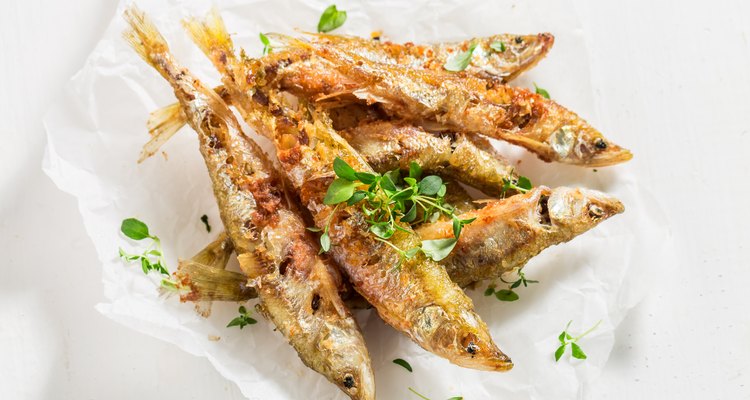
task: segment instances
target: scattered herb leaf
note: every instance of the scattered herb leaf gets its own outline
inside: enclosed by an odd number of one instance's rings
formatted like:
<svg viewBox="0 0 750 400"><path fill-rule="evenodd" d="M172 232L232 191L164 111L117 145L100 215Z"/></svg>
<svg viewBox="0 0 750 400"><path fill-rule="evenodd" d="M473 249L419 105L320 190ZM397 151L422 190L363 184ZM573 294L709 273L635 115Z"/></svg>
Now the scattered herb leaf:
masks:
<svg viewBox="0 0 750 400"><path fill-rule="evenodd" d="M509 285L507 289L497 290L496 292L494 283L485 290L485 296L495 295L498 300L511 302L519 299L519 295L513 290L521 286L527 287L531 283L538 283L538 281L526 279L525 275L520 269L518 272L518 278L516 281L510 282L504 280L500 278L501 281Z"/></svg>
<svg viewBox="0 0 750 400"><path fill-rule="evenodd" d="M321 33L329 32L338 28L344 24L347 18L347 12L342 10L337 9L336 5L332 5L325 9L320 18L317 29Z"/></svg>
<svg viewBox="0 0 750 400"><path fill-rule="evenodd" d="M248 325L256 324L258 322L254 318L250 317L251 312L247 310L244 306L240 306L238 310L240 315L229 322L228 327L232 327L237 326L241 329Z"/></svg>
<svg viewBox="0 0 750 400"><path fill-rule="evenodd" d="M526 193L533 188L531 181L527 177L519 175L517 179L513 180L509 178L503 178L503 184L501 190L504 196L508 191L514 191L520 193Z"/></svg>
<svg viewBox="0 0 750 400"><path fill-rule="evenodd" d="M466 69L470 63L472 55L476 47L476 43L472 43L467 51L462 52L458 52L449 57L444 65L444 69L449 71L456 72L462 71Z"/></svg>
<svg viewBox="0 0 750 400"><path fill-rule="evenodd" d="M506 47L503 41L496 41L490 44L490 48L498 52L504 52L506 51Z"/></svg>
<svg viewBox="0 0 750 400"><path fill-rule="evenodd" d="M398 358L393 360L393 363L401 366L410 372L413 372L413 370L410 364L406 361L400 358Z"/></svg>
<svg viewBox="0 0 750 400"><path fill-rule="evenodd" d="M536 94L538 94L543 97L547 99L549 99L551 98L547 90L544 89L540 87L538 87L536 83L532 83L534 84Z"/></svg>
<svg viewBox="0 0 750 400"><path fill-rule="evenodd" d="M211 232L211 227L209 224L208 220L208 216L204 214L200 219L204 224L207 231L207 232Z"/></svg>
<svg viewBox="0 0 750 400"><path fill-rule="evenodd" d="M495 295L498 300L503 301L510 302L515 301L519 299L519 295L515 292L513 290L507 289L502 289L495 292Z"/></svg>
<svg viewBox="0 0 750 400"><path fill-rule="evenodd" d="M554 355L556 363L562 357L567 346L570 345L572 358L581 359L585 359L588 357L577 342L597 328L601 322L601 320L589 329L580 335L574 337L567 331L572 323L572 320L568 322L565 328L558 337L560 345L556 350Z"/></svg>
<svg viewBox="0 0 750 400"><path fill-rule="evenodd" d="M259 37L261 42L264 46L262 55L267 55L271 53L272 51L272 47L269 39L263 32L259 33Z"/></svg>
<svg viewBox="0 0 750 400"><path fill-rule="evenodd" d="M129 218L122 221L121 228L121 232L126 236L131 239L136 240L141 240L146 238L150 238L149 231L147 225L141 221L135 218Z"/></svg>

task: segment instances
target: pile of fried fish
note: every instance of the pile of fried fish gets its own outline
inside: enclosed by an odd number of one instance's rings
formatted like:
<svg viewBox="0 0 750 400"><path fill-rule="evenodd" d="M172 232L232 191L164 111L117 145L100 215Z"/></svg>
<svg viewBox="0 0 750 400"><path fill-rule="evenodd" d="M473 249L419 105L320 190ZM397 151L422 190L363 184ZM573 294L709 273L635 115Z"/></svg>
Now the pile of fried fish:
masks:
<svg viewBox="0 0 750 400"><path fill-rule="evenodd" d="M519 182L517 172L490 144L489 137L523 147L545 161L597 168L630 160L631 153L612 142L570 110L530 90L510 86L506 83L539 62L553 45L552 35L499 35L456 43L404 44L329 34L306 35L302 38L272 35L283 46L257 59L236 51L218 12L184 21L185 29L221 74L222 87L208 87L174 59L164 38L143 12L133 6L124 12L129 28L124 35L132 48L170 84L179 102L152 113L148 126L152 136L141 154L141 161L151 155L186 123L198 134L199 148L209 173L225 232L195 257L181 261L176 275L185 291L180 297L207 313L211 301L237 301L258 298L257 308L293 346L303 363L325 377L353 399L374 399L374 379L369 354L350 308L373 307L384 321L426 350L462 367L488 371L508 371L514 364L497 346L463 288L519 269L546 247L568 241L625 209L618 200L596 191L576 188L540 186L515 192L507 183ZM493 198L474 202L458 184L451 184L448 197L460 220L470 220L449 255L438 262L418 252L405 260L399 249L412 248L423 240L453 237L452 220L446 218L416 224L401 223L389 242L373 235L360 206L343 203L333 206L323 200L335 176L333 164L339 158L355 170L374 174L419 165L423 170L478 189ZM272 141L277 161L272 161L240 125L237 114L259 135ZM447 59L474 46L467 68L456 72L444 69ZM322 255L317 237L305 228L313 224L327 233L330 250ZM237 255L241 272L224 270L232 253ZM502 52L490 49L492 43L503 42Z"/></svg>

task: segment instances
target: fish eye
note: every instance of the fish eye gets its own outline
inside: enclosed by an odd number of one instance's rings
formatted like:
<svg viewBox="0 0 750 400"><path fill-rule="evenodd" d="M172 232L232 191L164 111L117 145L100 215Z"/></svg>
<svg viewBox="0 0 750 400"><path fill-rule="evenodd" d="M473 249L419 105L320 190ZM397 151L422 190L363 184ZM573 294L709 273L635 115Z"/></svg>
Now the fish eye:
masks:
<svg viewBox="0 0 750 400"><path fill-rule="evenodd" d="M590 204L588 208L590 218L601 218L604 214L604 210L600 207L594 204Z"/></svg>
<svg viewBox="0 0 750 400"><path fill-rule="evenodd" d="M608 146L606 142L601 138L597 138L594 143L595 147L598 149L603 150L607 148Z"/></svg>
<svg viewBox="0 0 750 400"><path fill-rule="evenodd" d="M344 383L343 381L344 386L348 389L350 389L355 386L353 385L355 384L353 376L349 374L347 374L344 379Z"/></svg>

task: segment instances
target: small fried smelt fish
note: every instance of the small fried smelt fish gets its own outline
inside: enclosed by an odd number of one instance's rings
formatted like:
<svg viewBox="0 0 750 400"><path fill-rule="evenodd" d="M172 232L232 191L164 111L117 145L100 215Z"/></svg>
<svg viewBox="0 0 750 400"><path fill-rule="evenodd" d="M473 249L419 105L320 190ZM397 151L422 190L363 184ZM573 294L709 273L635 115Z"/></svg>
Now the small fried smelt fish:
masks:
<svg viewBox="0 0 750 400"><path fill-rule="evenodd" d="M374 399L374 380L368 352L356 322L339 297L336 285L328 266L317 255L317 247L305 229L304 223L287 202L274 168L258 146L244 135L233 113L215 92L178 65L170 53L167 44L156 29L140 10L132 6L125 11L125 18L131 27L124 36L138 54L170 83L183 108L189 123L199 136L200 150L208 169L223 223L238 255L241 267L258 293L261 309L294 348L304 363L327 378L353 399Z"/></svg>
<svg viewBox="0 0 750 400"><path fill-rule="evenodd" d="M427 132L421 127L402 122L384 121L369 122L341 131L341 135L358 151L363 155L374 170L381 172L398 168L406 170L411 162L415 162L421 166L423 170L445 175L474 187L491 196L499 197L513 193L504 193L502 188L505 180L515 182L518 178L513 167L498 153L487 139L481 136L449 133L433 134Z"/></svg>
<svg viewBox="0 0 750 400"><path fill-rule="evenodd" d="M212 242L190 259L180 259L177 270L174 275L179 283L180 291L180 301L185 302L193 302L198 313L205 317L210 315L212 301L244 301L258 297L255 289L248 286L248 279L244 274L225 270L226 266L234 249L233 244L226 234L222 232L216 240Z"/></svg>
<svg viewBox="0 0 750 400"><path fill-rule="evenodd" d="M374 62L353 52L343 50L336 46L286 37L279 37L291 47L311 50L330 61L339 71L350 79L358 82L361 87L352 93L368 103L377 102L392 115L419 123L430 121L446 125L457 132L468 133L479 133L524 147L545 161L553 161L589 167L598 167L620 163L633 158L631 153L608 140L598 131L573 112L548 99L524 89L501 85L490 85L486 80L438 70L418 70L395 64Z"/></svg>
<svg viewBox="0 0 750 400"><path fill-rule="evenodd" d="M330 253L349 278L355 288L378 312L384 321L405 334L425 349L461 366L483 370L504 371L512 367L511 360L497 348L490 336L487 326L474 311L472 302L460 288L451 281L445 270L421 254L404 261L391 245L406 249L418 246L418 239L407 226L395 233L388 243L379 240L371 233L362 210L354 206L331 206L324 204L323 199L334 176L331 163L339 156L359 171L372 171L368 164L323 119L309 120L307 116L288 109L272 91L264 92L259 82L265 79L257 65L259 61L239 60L235 57L232 43L219 15L213 12L204 23L193 20L186 23L192 36L222 74L224 83L250 126L273 139L282 168L288 180L312 215L319 229L328 227L331 244Z"/></svg>
<svg viewBox="0 0 750 400"><path fill-rule="evenodd" d="M610 217L623 212L625 208L620 201L599 191L561 187L553 189L540 186L525 194L516 195L505 199L489 201L483 208L460 215L461 219L478 218L463 229L458 242L449 256L441 261L454 282L462 286L478 281L497 278L514 269L520 269L532 258L548 247L568 241L591 229ZM423 226L417 231L423 239L435 239L452 237L452 223L448 221Z"/></svg>
<svg viewBox="0 0 750 400"><path fill-rule="evenodd" d="M373 61L398 64L418 69L443 70L446 62L457 54L467 52L474 45L470 61L463 73L483 77L496 79L502 82L508 82L534 66L545 57L554 43L554 37L547 32L534 35L499 34L487 37L474 38L458 42L443 42L432 44L396 43L371 40L353 36L324 34L315 34L315 40L326 42L356 53Z"/></svg>

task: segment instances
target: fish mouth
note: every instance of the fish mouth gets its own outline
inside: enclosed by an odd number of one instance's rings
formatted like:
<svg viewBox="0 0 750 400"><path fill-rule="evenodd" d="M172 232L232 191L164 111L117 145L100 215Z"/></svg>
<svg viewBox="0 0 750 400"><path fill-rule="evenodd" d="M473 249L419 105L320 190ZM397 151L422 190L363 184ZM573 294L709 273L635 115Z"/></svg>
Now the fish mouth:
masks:
<svg viewBox="0 0 750 400"><path fill-rule="evenodd" d="M483 332L482 325L477 315L472 312L463 312L458 315L450 315L441 307L432 305L423 308L416 322L421 328L422 340L418 341L425 349L459 366L484 371L509 371L513 366L511 359L501 351L487 333ZM456 329L456 319L460 319L465 328L461 329Z"/></svg>
<svg viewBox="0 0 750 400"><path fill-rule="evenodd" d="M585 167L602 167L609 166L626 162L632 159L633 155L629 150L618 146L610 145L610 148L605 151L594 155L586 161Z"/></svg>

